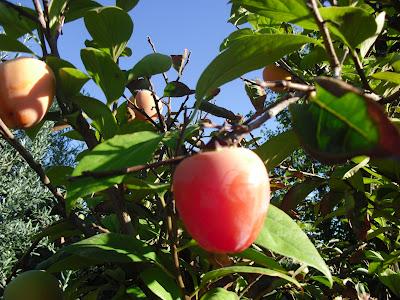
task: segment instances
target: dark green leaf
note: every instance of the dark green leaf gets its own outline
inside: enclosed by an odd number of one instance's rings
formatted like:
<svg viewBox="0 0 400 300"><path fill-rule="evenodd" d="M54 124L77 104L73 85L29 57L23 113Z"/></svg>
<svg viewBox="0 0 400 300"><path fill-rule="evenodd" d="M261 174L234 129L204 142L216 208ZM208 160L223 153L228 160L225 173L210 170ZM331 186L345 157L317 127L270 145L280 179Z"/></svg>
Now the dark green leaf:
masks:
<svg viewBox="0 0 400 300"><path fill-rule="evenodd" d="M101 89L104 93L107 99L108 105L116 100L122 95L125 88L126 80L124 73L120 70L117 64L105 53L97 49L91 48L86 48L81 50L81 57L86 69L89 74Z"/></svg>
<svg viewBox="0 0 400 300"><path fill-rule="evenodd" d="M392 269L387 269L387 270L379 275L379 280L386 286L398 297L400 297L400 288L399 284L400 280L400 273L397 273L391 270Z"/></svg>
<svg viewBox="0 0 400 300"><path fill-rule="evenodd" d="M54 186L64 186L68 184L68 180L67 182L68 177L72 174L73 170L73 168L68 166L64 166L58 165L60 166L54 166L50 168L46 171L46 174L49 178L51 182Z"/></svg>
<svg viewBox="0 0 400 300"><path fill-rule="evenodd" d="M32 50L31 50L22 43L17 40L16 38L9 36L5 34L0 34L0 49L1 51L18 52L33 53Z"/></svg>
<svg viewBox="0 0 400 300"><path fill-rule="evenodd" d="M265 101L267 96L266 93L265 89L263 88L259 85L255 83L249 82L245 81L247 82L244 82L245 86L245 89L246 93L250 100L257 112L263 110Z"/></svg>
<svg viewBox="0 0 400 300"><path fill-rule="evenodd" d="M279 134L279 135L272 137L266 142L258 148L253 151L259 155L264 162L266 166L267 170L271 170L280 164L297 149L301 146L296 135L292 129L287 131Z"/></svg>
<svg viewBox="0 0 400 300"><path fill-rule="evenodd" d="M178 81L173 81L168 83L164 90L164 97L181 97L190 95L195 93L195 91L190 89L190 88L183 83L182 83Z"/></svg>
<svg viewBox="0 0 400 300"><path fill-rule="evenodd" d="M201 300L239 300L239 299L238 295L233 292L227 291L226 289L222 288L216 288L209 291L201 297Z"/></svg>
<svg viewBox="0 0 400 300"><path fill-rule="evenodd" d="M0 26L2 26L7 35L11 37L16 38L20 37L25 34L31 32L37 28L37 23L26 17L21 15L15 10L3 3L0 3ZM32 16L32 18L36 18L36 14L34 10L20 6L24 11Z"/></svg>
<svg viewBox="0 0 400 300"><path fill-rule="evenodd" d="M117 61L118 57L122 54L133 31L133 23L130 17L123 9L116 7L101 7L89 11L84 17L85 25L93 39L101 48L110 48L114 61Z"/></svg>
<svg viewBox="0 0 400 300"><path fill-rule="evenodd" d="M140 277L151 291L161 299L170 300L181 299L180 295L180 291L174 279L169 276L157 267L153 267L147 269L140 273Z"/></svg>
<svg viewBox="0 0 400 300"><path fill-rule="evenodd" d="M323 184L325 180L321 178L308 178L302 182L298 183L291 187L289 191L285 195L281 203L280 207L283 211L288 212L293 209L303 201L304 201L307 196L314 190Z"/></svg>
<svg viewBox="0 0 400 300"><path fill-rule="evenodd" d="M62 89L65 96L70 97L75 95L79 92L86 82L90 79L86 74L81 71L77 69L68 67L65 67L58 70L59 74L58 74L60 79L59 82L61 89Z"/></svg>
<svg viewBox="0 0 400 300"><path fill-rule="evenodd" d="M206 112L211 114L211 115L231 120L238 120L240 117L236 115L231 111L225 108L216 105L210 102L204 100L200 102L199 109Z"/></svg>
<svg viewBox="0 0 400 300"><path fill-rule="evenodd" d="M270 205L266 219L263 228L256 241L257 244L266 248L276 253L292 258L301 263L306 264L315 268L322 272L328 279L332 286L332 277L328 267L323 260L315 247L304 232L300 228L289 216L275 206Z"/></svg>
<svg viewBox="0 0 400 300"><path fill-rule="evenodd" d="M213 282L220 278L230 274L237 273L246 273L261 274L274 277L278 277L284 279L289 282L294 284L300 288L300 285L295 278L293 278L285 274L278 271L259 267L241 266L233 266L221 268L208 272L202 277L202 281L201 286L204 286L211 282Z"/></svg>
<svg viewBox="0 0 400 300"><path fill-rule="evenodd" d="M97 99L85 96L77 96L72 99L74 103L78 104L81 109L86 113L88 117L92 119L95 126L98 129L105 139L108 139L114 136L118 130L118 127L116 119L107 105Z"/></svg>
<svg viewBox="0 0 400 300"><path fill-rule="evenodd" d="M196 90L196 97L197 101L201 101L210 91L250 71L258 69L274 62L286 55L298 49L303 45L307 43L313 43L317 41L306 36L299 35L269 34L255 35L245 36L237 40L232 41L227 49L217 56L208 66L202 74L197 83Z"/></svg>
<svg viewBox="0 0 400 300"><path fill-rule="evenodd" d="M49 237L50 241L54 241L62 237L78 236L82 233L78 230L77 230L75 226L68 221L60 221L62 222L57 222L41 231L33 237L33 240L40 239L44 237Z"/></svg>
<svg viewBox="0 0 400 300"><path fill-rule="evenodd" d="M68 9L65 14L65 22L70 22L77 19L84 17L86 13L90 10L101 6L102 5L96 2L97 1L87 0L77 0L73 1L69 1L68 4Z"/></svg>
<svg viewBox="0 0 400 300"><path fill-rule="evenodd" d="M116 0L116 5L121 8L128 12L129 11L133 9L139 2L139 0Z"/></svg>
<svg viewBox="0 0 400 300"><path fill-rule="evenodd" d="M153 53L148 55L143 58L129 71L128 80L129 82L134 79L141 77L150 77L153 75L160 74L167 71L171 68L172 64L172 60L170 56L157 53Z"/></svg>

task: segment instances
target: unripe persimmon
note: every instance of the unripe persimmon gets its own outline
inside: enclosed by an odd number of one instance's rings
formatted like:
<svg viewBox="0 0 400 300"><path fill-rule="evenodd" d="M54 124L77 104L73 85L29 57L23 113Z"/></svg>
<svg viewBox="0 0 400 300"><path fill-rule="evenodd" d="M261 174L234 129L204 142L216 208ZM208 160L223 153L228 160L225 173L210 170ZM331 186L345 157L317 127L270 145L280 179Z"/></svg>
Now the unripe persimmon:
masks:
<svg viewBox="0 0 400 300"><path fill-rule="evenodd" d="M50 274L44 271L38 270L32 270L20 274L7 285L4 291L4 300L21 300L25 299L34 300L63 300L62 291L56 278Z"/></svg>
<svg viewBox="0 0 400 300"><path fill-rule="evenodd" d="M263 77L264 81L274 81L285 80L290 81L292 78L290 73L284 69L275 65L276 64L272 64L267 66L266 66L263 71ZM287 88L275 87L271 87L270 89L275 92L276 92L280 93L285 91L286 89Z"/></svg>
<svg viewBox="0 0 400 300"><path fill-rule="evenodd" d="M221 148L214 151L197 154L182 161L176 168L173 179L173 191L178 212L187 230L200 246L210 252L221 253L234 253L243 251L255 241L263 225L269 204L270 196L268 173L262 161L253 151L243 148Z"/></svg>
<svg viewBox="0 0 400 300"><path fill-rule="evenodd" d="M39 123L42 119L52 104L55 93L55 77L49 66L44 62L34 58L23 57L7 61L0 65L0 117L9 128L29 128Z"/></svg>
<svg viewBox="0 0 400 300"><path fill-rule="evenodd" d="M143 110L146 114L154 120L158 118L155 101L152 92L148 90L140 90L136 95L136 96L130 98L130 101L135 104L138 108ZM135 118L139 119L144 121L147 120L145 115L138 111L129 103L128 102L128 107L129 107L134 110ZM158 101L158 105L160 112L161 113L163 109L163 103L160 101Z"/></svg>

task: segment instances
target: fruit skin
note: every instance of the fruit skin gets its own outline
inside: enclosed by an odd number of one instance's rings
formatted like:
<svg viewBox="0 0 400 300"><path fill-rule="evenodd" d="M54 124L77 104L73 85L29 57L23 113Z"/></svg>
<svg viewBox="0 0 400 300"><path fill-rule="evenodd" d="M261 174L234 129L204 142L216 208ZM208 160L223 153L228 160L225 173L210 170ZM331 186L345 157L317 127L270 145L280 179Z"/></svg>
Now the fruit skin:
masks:
<svg viewBox="0 0 400 300"><path fill-rule="evenodd" d="M9 128L29 128L39 123L43 118L52 104L55 93L55 78L54 74L48 65L42 61L34 58L24 57L11 60L0 64L0 117Z"/></svg>
<svg viewBox="0 0 400 300"><path fill-rule="evenodd" d="M279 67L274 64L273 64L266 66L263 71L263 77L264 81L272 81L285 80L289 81L292 79L290 73L282 68ZM275 92L279 93L283 92L287 89L285 88L275 87L271 87L270 89Z"/></svg>
<svg viewBox="0 0 400 300"><path fill-rule="evenodd" d="M44 271L38 270L33 270L22 273L12 280L6 287L4 291L4 300L22 300L26 299L33 300L62 300L63 298L61 289L58 281L55 277L48 273Z"/></svg>
<svg viewBox="0 0 400 300"><path fill-rule="evenodd" d="M243 148L221 148L214 151L197 154L182 161L176 168L173 179L173 191L178 211L187 230L200 246L208 251L218 253L232 253L241 252L252 244L259 234L265 218L269 204L270 196L268 173L261 159L253 151Z"/></svg>
<svg viewBox="0 0 400 300"><path fill-rule="evenodd" d="M137 95L130 98L130 101L136 104L137 107L144 110L145 113L155 121L158 117L157 111L155 107L155 102L151 91L147 90L141 90L136 94ZM134 110L134 117L140 120L146 121L147 120L145 116L141 113L137 111L134 108L130 103L128 103L128 107ZM160 100L158 104L160 112L161 113L163 109L163 104Z"/></svg>

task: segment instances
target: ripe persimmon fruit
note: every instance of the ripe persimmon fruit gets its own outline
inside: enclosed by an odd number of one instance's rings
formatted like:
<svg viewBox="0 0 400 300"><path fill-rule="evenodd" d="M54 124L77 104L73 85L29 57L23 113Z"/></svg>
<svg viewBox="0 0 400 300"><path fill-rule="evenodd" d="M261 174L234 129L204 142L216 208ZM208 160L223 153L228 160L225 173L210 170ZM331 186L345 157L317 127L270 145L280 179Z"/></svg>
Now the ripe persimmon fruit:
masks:
<svg viewBox="0 0 400 300"><path fill-rule="evenodd" d="M148 90L141 90L136 94L137 95L130 98L130 101L135 104L138 108L143 110L151 119L156 120L158 117L155 101L152 92ZM143 121L147 120L145 115L135 109L131 103L128 103L128 107L131 108L134 112L134 117L138 119ZM161 113L163 109L163 103L160 101L158 101L158 106Z"/></svg>
<svg viewBox="0 0 400 300"><path fill-rule="evenodd" d="M267 66L266 66L263 71L263 77L264 81L272 81L285 80L290 81L292 78L290 73L284 69L275 65L276 64L272 64ZM279 93L283 92L287 89L286 88L280 87L271 87L270 89L275 92Z"/></svg>
<svg viewBox="0 0 400 300"><path fill-rule="evenodd" d="M263 225L269 204L270 196L270 191L268 174L263 162L253 151L243 148L230 148L224 147L214 151L200 153L185 159L177 166L173 178L173 191L178 212L187 230L200 246L209 252L220 253L235 253L240 252L249 247L256 239Z"/></svg>
<svg viewBox="0 0 400 300"><path fill-rule="evenodd" d="M44 271L38 270L33 270L22 273L12 280L6 287L4 291L4 300L20 300L24 299L35 300L63 300L62 292L57 279L52 275Z"/></svg>
<svg viewBox="0 0 400 300"><path fill-rule="evenodd" d="M55 77L49 66L44 62L35 58L23 57L4 62L0 64L0 117L9 128L29 128L39 123L43 118L52 104L55 93Z"/></svg>

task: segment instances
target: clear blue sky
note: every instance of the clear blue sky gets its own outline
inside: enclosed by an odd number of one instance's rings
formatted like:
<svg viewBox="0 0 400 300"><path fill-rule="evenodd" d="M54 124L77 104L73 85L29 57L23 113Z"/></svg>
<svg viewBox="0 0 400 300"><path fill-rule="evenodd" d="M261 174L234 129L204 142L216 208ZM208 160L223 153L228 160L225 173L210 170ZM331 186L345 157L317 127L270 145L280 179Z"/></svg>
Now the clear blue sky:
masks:
<svg viewBox="0 0 400 300"><path fill-rule="evenodd" d="M202 72L211 61L218 55L220 43L236 28L231 24L227 22L230 14L230 6L227 0L203 0L199 1L189 0L142 0L130 13L134 23L134 29L132 37L128 44L133 51L133 56L121 59L121 68L128 69L144 56L152 52L146 38L150 36L156 46L158 52L165 54L181 54L184 48L188 48L192 53L190 62L185 71L182 81L187 84L190 88L194 89L197 81ZM62 35L59 40L60 56L71 62L80 69L85 70L80 58L80 49L85 47L84 40L91 39L85 28L84 24L82 20L65 24ZM244 91L243 84L239 79L223 86L221 93L216 99L216 104L226 107L236 113L246 114L253 108ZM104 96L98 87L91 83L84 87L91 95L104 101ZM164 84L161 76L156 76L152 79L157 89L157 94L161 95ZM115 0L97 1L104 5L115 5ZM250 78L261 77L261 70L251 73ZM169 73L169 79L176 79L176 73L172 68ZM183 98L175 98L175 102L178 106ZM26 5L31 5L31 1L26 0L21 2Z"/></svg>

